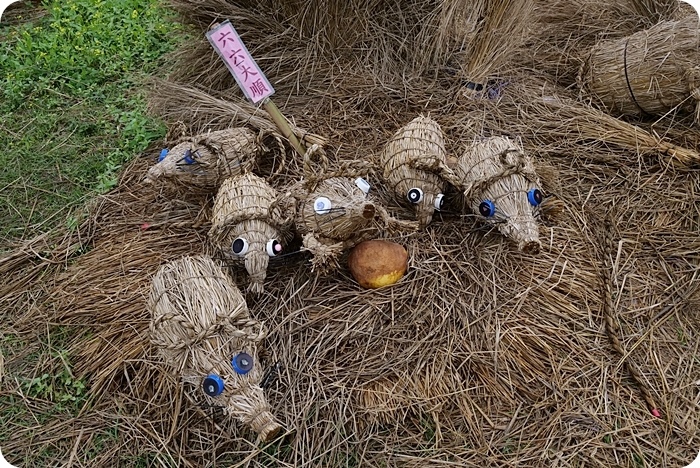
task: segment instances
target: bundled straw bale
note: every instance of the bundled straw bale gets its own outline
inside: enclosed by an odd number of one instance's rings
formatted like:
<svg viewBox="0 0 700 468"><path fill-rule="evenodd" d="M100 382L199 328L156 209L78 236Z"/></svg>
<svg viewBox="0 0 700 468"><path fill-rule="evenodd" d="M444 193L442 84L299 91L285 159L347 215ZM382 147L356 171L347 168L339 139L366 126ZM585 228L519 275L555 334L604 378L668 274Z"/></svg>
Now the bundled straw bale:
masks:
<svg viewBox="0 0 700 468"><path fill-rule="evenodd" d="M440 177L447 169L447 165L444 135L439 124L429 117L419 116L397 131L387 143L379 156L379 162L383 171L383 177L399 203L413 208L420 227L425 228L432 219L434 211L442 209L446 182Z"/></svg>
<svg viewBox="0 0 700 468"><path fill-rule="evenodd" d="M250 317L245 300L240 292L217 264L207 256L183 258L163 265L153 279L148 305L152 318L150 326L151 341L158 349L169 370L184 381L193 384L206 394L209 403L223 406L225 413L251 427L263 441L270 441L282 429L272 414L260 384L263 374L262 366L258 361L257 344L266 335L260 323Z"/></svg>
<svg viewBox="0 0 700 468"><path fill-rule="evenodd" d="M691 15L682 20L663 22L625 38L599 42L587 56L579 78L580 85L584 93L594 98L611 112L621 115L662 115L676 109L695 113L696 122L700 117L700 28L697 15Z"/></svg>
<svg viewBox="0 0 700 468"><path fill-rule="evenodd" d="M528 39L515 60L525 66L546 74L560 85L567 86L574 85L583 59L599 41L620 39L653 26L661 21L671 21L679 18L679 4L685 4L676 0L536 0Z"/></svg>
<svg viewBox="0 0 700 468"><path fill-rule="evenodd" d="M178 143L159 159L158 163L149 169L144 182L154 183L161 178L172 183L182 183L200 188L216 190L221 184L225 178L250 171L255 166L258 159L265 151L257 135L247 128L240 127L217 131L188 138Z"/></svg>
<svg viewBox="0 0 700 468"><path fill-rule="evenodd" d="M286 243L291 237L290 227L293 214L293 207L290 200L285 201L281 195L263 179L253 174L245 174L225 180L216 195L212 215L212 226L209 232L209 237L213 244L227 258L243 262L250 277L249 291L256 293L262 293L268 264L270 258L282 255Z"/></svg>
<svg viewBox="0 0 700 468"><path fill-rule="evenodd" d="M524 151L521 145L506 137L490 137L468 146L454 168L455 173L468 204L474 213L478 213L488 223L496 226L507 237L513 240L521 251L537 254L541 246L539 238L537 218L543 197L533 163Z"/></svg>

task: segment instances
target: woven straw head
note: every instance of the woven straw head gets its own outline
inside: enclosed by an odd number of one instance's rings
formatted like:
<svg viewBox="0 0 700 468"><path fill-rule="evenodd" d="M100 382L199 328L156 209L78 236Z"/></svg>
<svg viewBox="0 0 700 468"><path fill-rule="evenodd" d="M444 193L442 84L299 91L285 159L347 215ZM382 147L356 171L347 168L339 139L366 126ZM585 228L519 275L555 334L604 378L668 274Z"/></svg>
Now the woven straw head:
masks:
<svg viewBox="0 0 700 468"><path fill-rule="evenodd" d="M445 187L445 181L435 172L429 169L437 163L446 164L446 153L443 133L438 123L428 117L419 116L397 131L385 147L380 156L380 161L383 168L383 177L401 204L414 207L421 229L429 224L436 209L439 209Z"/></svg>
<svg viewBox="0 0 700 468"><path fill-rule="evenodd" d="M496 225L502 234L516 242L520 250L530 253L538 253L541 246L536 218L539 213L538 207L542 200L542 194L539 189L539 181L535 173L533 164L520 145L506 137L492 137L474 144L466 150L459 160L455 168L455 173L461 183L468 205L488 223Z"/></svg>
<svg viewBox="0 0 700 468"><path fill-rule="evenodd" d="M261 324L250 317L246 303L240 291L213 260L204 256L182 258L162 266L153 279L148 305L152 320L150 326L151 341L155 345L170 371L186 382L193 383L209 404L222 406L227 414L251 426L265 441L273 438L281 428L272 415L260 384L263 374L262 367L257 360L257 343L265 336Z"/></svg>
<svg viewBox="0 0 700 468"><path fill-rule="evenodd" d="M364 191L351 179L343 177L335 177L321 181L312 192L307 194L304 199L299 201L295 220L297 228L301 234L312 233L318 237L336 241L344 241L357 236L361 231L372 226L375 213L375 206Z"/></svg>
<svg viewBox="0 0 700 468"><path fill-rule="evenodd" d="M251 279L249 290L254 293L261 293L264 289L263 285L270 257L275 257L281 255L290 236L287 227L288 223L282 215L283 208L280 204L281 197L265 180L252 174L245 174L228 179L223 182L216 196L212 218L212 227L209 232L209 237L214 245L228 258L243 263Z"/></svg>
<svg viewBox="0 0 700 468"><path fill-rule="evenodd" d="M246 172L252 169L263 150L256 136L251 130L242 127L228 129L195 136L179 143L167 152L157 164L150 168L145 179L146 182L154 182L159 179L183 183L205 189L215 189L228 177Z"/></svg>

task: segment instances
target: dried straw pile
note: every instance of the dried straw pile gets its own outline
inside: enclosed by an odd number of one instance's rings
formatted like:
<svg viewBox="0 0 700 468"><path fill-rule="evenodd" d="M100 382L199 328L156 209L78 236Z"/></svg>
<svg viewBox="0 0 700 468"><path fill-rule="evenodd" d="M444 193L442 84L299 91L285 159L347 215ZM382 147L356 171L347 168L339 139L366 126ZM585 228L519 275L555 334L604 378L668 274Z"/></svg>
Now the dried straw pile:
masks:
<svg viewBox="0 0 700 468"><path fill-rule="evenodd" d="M639 116L644 115L661 116L676 109L694 114L697 122L700 117L700 24L696 13L678 21L665 21L625 38L598 42L586 57L579 80L583 92L617 115Z"/></svg>
<svg viewBox="0 0 700 468"><path fill-rule="evenodd" d="M20 427L2 449L12 461L46 447L58 448L58 459L84 465L117 465L147 454L156 463L190 466L578 466L685 466L696 457L700 427L697 407L700 341L698 270L700 266L697 199L700 131L682 121L629 124L581 102L574 93L529 70L507 75L498 93L468 98L461 94L462 78L445 76L436 81L393 78L403 86L384 86L358 73L336 55L305 56L294 28L277 30L279 21L239 5L240 22L248 25L250 49L287 71L302 63L316 66L288 79L305 84L299 94L290 86L279 93L298 126L329 137L326 149L331 165L378 156L398 129L422 113L430 116L443 128L446 156L457 158L479 137L503 136L522 139L523 151L534 158L546 200L539 230L541 249L536 257L517 250L503 236L457 204L456 190L447 190L444 207L423 231L392 238L408 248L409 273L393 288L363 291L344 268L326 276L311 272L306 256L292 253L267 273L264 293L247 299L250 315L265 323L268 333L259 360L281 365L269 380L267 396L272 412L288 432L270 446L256 446L249 428L223 420L219 409L176 386L149 343L147 299L151 279L163 263L204 251L210 207L208 198L171 199L140 183L151 160L131 166L118 190L101 200L81 228L65 240L37 239L0 260L0 304L13 321L13 330L28 341L42 335L37 323L59 325L71 331L74 373L90 378L92 402L80 416L56 418L41 429ZM182 120L193 133L265 121L264 113L252 109L234 116L226 92L204 93L186 81L163 86L160 100L169 100L168 121ZM22 354L6 353L2 392L31 409L46 404L24 396L8 376L22 376ZM381 183L381 167L368 171L376 198L396 216L410 220L412 213L397 206L392 188ZM289 158L286 170L270 183L277 191L304 178L303 162ZM95 457L84 442L110 432L118 426L117 438ZM280 36L256 43L254 29L269 20ZM179 69L224 77L225 69L201 69L194 60ZM229 271L239 287L248 281L246 273L235 267ZM227 2L206 2L197 8L231 7ZM36 369L39 373L62 367L58 360Z"/></svg>

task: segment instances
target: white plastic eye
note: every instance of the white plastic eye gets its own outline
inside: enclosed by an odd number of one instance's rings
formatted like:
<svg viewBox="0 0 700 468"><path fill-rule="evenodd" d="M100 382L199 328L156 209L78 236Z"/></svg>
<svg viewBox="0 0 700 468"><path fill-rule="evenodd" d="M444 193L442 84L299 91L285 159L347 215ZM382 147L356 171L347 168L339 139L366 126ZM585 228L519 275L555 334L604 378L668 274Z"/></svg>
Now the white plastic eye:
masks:
<svg viewBox="0 0 700 468"><path fill-rule="evenodd" d="M423 191L419 188L413 188L408 191L407 196L408 201L414 204L418 204L419 203L423 200L424 196Z"/></svg>
<svg viewBox="0 0 700 468"><path fill-rule="evenodd" d="M434 202L434 206L437 211L441 211L442 208L444 203L444 194L438 194L435 199Z"/></svg>
<svg viewBox="0 0 700 468"><path fill-rule="evenodd" d="M272 239L267 242L266 247L267 254L271 257L274 257L281 254L283 249L281 244L275 239Z"/></svg>
<svg viewBox="0 0 700 468"><path fill-rule="evenodd" d="M369 192L371 187L369 183L364 179L360 177L360 178L355 179L354 183L355 182L356 186L366 194Z"/></svg>
<svg viewBox="0 0 700 468"><path fill-rule="evenodd" d="M332 207L332 203L328 198L324 197L318 197L314 202L314 211L318 214L323 215L329 213Z"/></svg>
<svg viewBox="0 0 700 468"><path fill-rule="evenodd" d="M232 251L234 255L241 256L245 255L249 249L249 245L246 239L239 237L233 241L232 246Z"/></svg>

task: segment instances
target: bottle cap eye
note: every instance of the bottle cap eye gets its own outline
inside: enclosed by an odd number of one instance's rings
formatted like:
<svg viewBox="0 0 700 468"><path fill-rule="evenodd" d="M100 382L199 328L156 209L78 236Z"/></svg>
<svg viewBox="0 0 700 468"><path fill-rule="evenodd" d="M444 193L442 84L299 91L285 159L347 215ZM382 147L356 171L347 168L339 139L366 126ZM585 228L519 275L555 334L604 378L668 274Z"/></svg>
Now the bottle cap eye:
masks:
<svg viewBox="0 0 700 468"><path fill-rule="evenodd" d="M207 395L211 397L215 397L219 395L223 392L224 388L224 383L220 376L215 374L211 374L204 379L203 384L203 390Z"/></svg>
<svg viewBox="0 0 700 468"><path fill-rule="evenodd" d="M242 352L233 357L231 364L233 368L238 374L243 375L247 374L253 367L254 364L252 356L244 352Z"/></svg>
<svg viewBox="0 0 700 468"><path fill-rule="evenodd" d="M249 249L249 245L246 239L239 237L233 241L232 246L232 251L235 255L239 256L243 256L247 253Z"/></svg>
<svg viewBox="0 0 700 468"><path fill-rule="evenodd" d="M324 197L318 197L314 202L314 211L318 214L323 215L329 213L332 207L332 203L328 198Z"/></svg>
<svg viewBox="0 0 700 468"><path fill-rule="evenodd" d="M364 179L360 177L360 178L355 179L355 183L366 195L369 192L371 187L369 183Z"/></svg>
<svg viewBox="0 0 700 468"><path fill-rule="evenodd" d="M444 204L444 194L438 194L435 199L434 202L434 206L437 211L441 210Z"/></svg>
<svg viewBox="0 0 700 468"><path fill-rule="evenodd" d="M275 239L272 239L267 242L266 247L267 254L271 257L274 257L282 253L283 249L282 245Z"/></svg>
<svg viewBox="0 0 700 468"><path fill-rule="evenodd" d="M479 206L479 212L482 216L486 217L490 217L494 216L496 211L494 203L490 200L484 200Z"/></svg>
<svg viewBox="0 0 700 468"><path fill-rule="evenodd" d="M168 148L163 148L160 153L158 160L158 162L160 162L164 160L169 152Z"/></svg>
<svg viewBox="0 0 700 468"><path fill-rule="evenodd" d="M408 201L414 204L418 204L422 201L424 196L423 191L419 188L413 188L408 191L407 196Z"/></svg>
<svg viewBox="0 0 700 468"><path fill-rule="evenodd" d="M533 206L537 206L541 204L543 199L543 197L542 193L539 189L535 188L529 190L527 194L529 203Z"/></svg>
<svg viewBox="0 0 700 468"><path fill-rule="evenodd" d="M188 165L190 165L194 163L196 161L191 157L192 155L192 153L190 149L187 149L185 152L183 159L183 162Z"/></svg>

